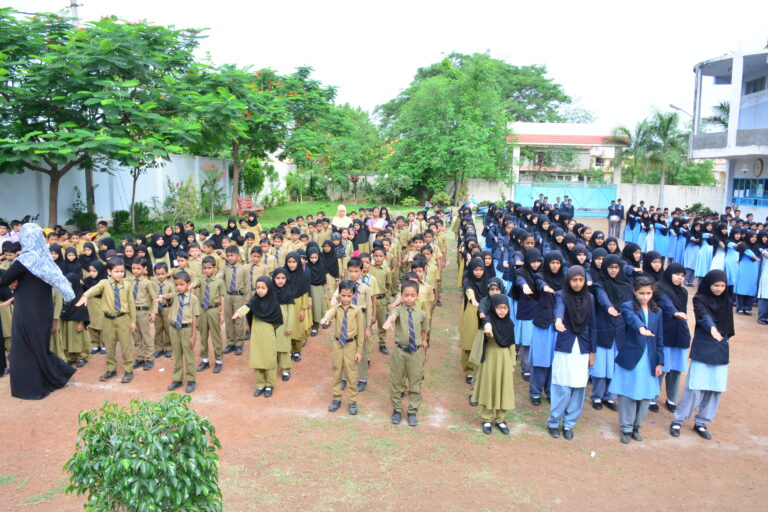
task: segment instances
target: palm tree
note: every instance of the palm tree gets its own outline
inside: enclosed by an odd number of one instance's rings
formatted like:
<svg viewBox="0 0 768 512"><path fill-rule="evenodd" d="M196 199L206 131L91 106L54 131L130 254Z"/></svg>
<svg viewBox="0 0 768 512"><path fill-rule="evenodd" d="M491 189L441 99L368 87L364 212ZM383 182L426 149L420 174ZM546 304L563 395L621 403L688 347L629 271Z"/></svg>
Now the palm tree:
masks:
<svg viewBox="0 0 768 512"><path fill-rule="evenodd" d="M687 150L687 135L678 129L679 117L676 112L663 113L657 111L650 121L651 134L653 142L649 157L652 162L659 165L660 171L659 207L664 207L664 193L666 178L666 173L671 164L678 162L684 158Z"/></svg>
<svg viewBox="0 0 768 512"><path fill-rule="evenodd" d="M632 176L632 193L631 202L633 205L637 201L636 197L637 181L638 175L643 175L647 174L650 161L649 156L653 146L652 127L648 120L644 120L636 124L634 131L624 126L618 126L612 130L611 135L608 139L611 142L625 145L619 151L618 157L622 168L630 172Z"/></svg>
<svg viewBox="0 0 768 512"><path fill-rule="evenodd" d="M728 101L723 101L712 108L713 113L711 116L703 118L702 121L706 124L722 128L724 131L728 131L728 125L730 110L730 105Z"/></svg>

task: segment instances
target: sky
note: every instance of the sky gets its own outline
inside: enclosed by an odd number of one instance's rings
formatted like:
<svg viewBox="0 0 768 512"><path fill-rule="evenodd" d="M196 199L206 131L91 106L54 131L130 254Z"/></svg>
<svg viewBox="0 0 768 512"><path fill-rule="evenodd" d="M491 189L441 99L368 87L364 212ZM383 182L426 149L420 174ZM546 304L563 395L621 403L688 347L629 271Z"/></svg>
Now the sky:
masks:
<svg viewBox="0 0 768 512"><path fill-rule="evenodd" d="M599 124L610 127L622 125L631 127L657 110L668 111L671 104L692 112L695 64L730 52L758 52L768 44L768 3L764 0L699 1L676 0L633 2L601 1L487 1L421 0L377 2L358 1L166 0L79 0L79 16L84 22L112 14L129 21L144 20L180 28L209 28L199 50L210 55L214 62L269 67L286 74L301 66L312 66L315 78L338 88L337 103L349 103L371 112L407 87L418 68L437 62L452 52L468 53L483 52L514 65L545 65L551 78L562 85L578 106L592 112ZM27 12L63 10L71 0L6 0L5 5ZM706 114L728 88L705 82L702 112Z"/></svg>

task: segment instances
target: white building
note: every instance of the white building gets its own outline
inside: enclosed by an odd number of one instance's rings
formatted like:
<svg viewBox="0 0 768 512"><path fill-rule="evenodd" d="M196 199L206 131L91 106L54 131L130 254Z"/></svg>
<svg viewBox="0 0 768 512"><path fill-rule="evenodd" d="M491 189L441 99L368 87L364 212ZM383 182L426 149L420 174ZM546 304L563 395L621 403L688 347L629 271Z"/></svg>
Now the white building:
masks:
<svg viewBox="0 0 768 512"><path fill-rule="evenodd" d="M690 149L690 158L728 159L727 177L723 189L724 203L741 205L742 217L752 212L757 220L764 220L768 214L768 143L768 51L754 53L744 53L728 54L698 63L694 68L695 84L693 115L693 130ZM702 96L713 92L717 87L727 87L725 97L729 100L730 107L727 130L719 133L704 133L702 118ZM710 113L704 112L704 118Z"/></svg>

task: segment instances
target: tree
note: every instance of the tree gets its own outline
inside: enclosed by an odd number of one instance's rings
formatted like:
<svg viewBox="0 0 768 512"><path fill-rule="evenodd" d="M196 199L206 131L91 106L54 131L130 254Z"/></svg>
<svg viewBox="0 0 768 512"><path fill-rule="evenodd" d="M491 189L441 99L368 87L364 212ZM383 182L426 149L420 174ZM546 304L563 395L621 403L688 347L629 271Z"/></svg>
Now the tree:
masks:
<svg viewBox="0 0 768 512"><path fill-rule="evenodd" d="M198 32L154 26L145 22L128 24L109 16L77 30L70 21L53 14L40 14L29 17L20 16L9 9L0 9L0 81L0 172L22 173L29 169L49 176L49 225L57 224L59 180L75 167L93 165L95 160L114 161L142 168L174 149L162 127L171 127L176 136L187 133L189 127L173 121L155 99L166 78L183 71L193 60L192 52L198 43Z"/></svg>
<svg viewBox="0 0 768 512"><path fill-rule="evenodd" d="M706 124L721 128L727 132L730 112L730 103L727 101L723 101L712 108L713 112L711 116L703 118L702 121Z"/></svg>
<svg viewBox="0 0 768 512"><path fill-rule="evenodd" d="M624 145L620 150L618 156L623 170L627 170L632 175L632 192L631 203L637 203L636 193L638 178L647 174L650 161L649 155L653 148L652 127L648 121L644 120L636 124L634 131L624 126L619 126L613 129L608 141Z"/></svg>
<svg viewBox="0 0 768 512"><path fill-rule="evenodd" d="M666 178L669 167L680 163L686 157L687 147L687 135L678 129L679 117L676 112L663 113L656 111L651 122L651 132L653 141L650 159L659 166L660 174L660 183L658 203L660 207L664 206Z"/></svg>

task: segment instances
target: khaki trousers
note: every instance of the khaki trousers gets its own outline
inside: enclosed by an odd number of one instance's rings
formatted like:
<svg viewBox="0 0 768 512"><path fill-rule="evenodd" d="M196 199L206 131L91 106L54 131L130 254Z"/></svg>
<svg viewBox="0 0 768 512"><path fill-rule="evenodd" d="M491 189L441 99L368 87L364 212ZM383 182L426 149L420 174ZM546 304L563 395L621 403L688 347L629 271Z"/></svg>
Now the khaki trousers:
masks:
<svg viewBox="0 0 768 512"><path fill-rule="evenodd" d="M241 348L244 344L242 337L244 331L243 322L243 317L233 321L232 317L237 310L244 304L244 297L240 295L231 295L227 294L224 299L224 314L226 337L227 345L233 345Z"/></svg>
<svg viewBox="0 0 768 512"><path fill-rule="evenodd" d="M135 355L138 360L149 361L153 361L154 345L154 340L151 335L150 330L150 315L149 311L137 311L136 329L132 334L134 345Z"/></svg>
<svg viewBox="0 0 768 512"><path fill-rule="evenodd" d="M172 347L170 337L169 314L168 307L164 307L161 312L156 314L154 326L155 328L155 335L154 346L156 351L167 351L172 350Z"/></svg>
<svg viewBox="0 0 768 512"><path fill-rule="evenodd" d="M200 357L204 359L208 359L209 353L209 334L213 346L214 356L217 361L221 361L223 357L223 349L221 327L219 322L220 318L220 307L211 307L203 312L199 317L200 347Z"/></svg>
<svg viewBox="0 0 768 512"><path fill-rule="evenodd" d="M254 369L256 388L258 389L262 389L266 387L270 387L274 388L276 383L276 371L273 367L272 369Z"/></svg>
<svg viewBox="0 0 768 512"><path fill-rule="evenodd" d="M195 382L196 378L195 357L193 348L189 346L189 342L192 337L192 327L185 327L180 330L170 326L170 337L174 359L173 375L172 380L176 382L182 381L185 375L187 382Z"/></svg>
<svg viewBox="0 0 768 512"><path fill-rule="evenodd" d="M133 372L133 342L130 330L130 316L126 314L115 319L110 319L105 317L102 326L102 341L106 347L107 371L116 371L117 367L116 352L117 344L119 344L125 372L129 373Z"/></svg>
<svg viewBox="0 0 768 512"><path fill-rule="evenodd" d="M347 375L348 385L347 387L350 391L349 402L356 402L358 393L357 388L358 379L357 374L358 370L358 366L355 362L356 348L356 343L349 343L342 347L337 339L333 341L332 356L333 384L332 391L334 400L341 400L342 394L341 384L342 374Z"/></svg>
<svg viewBox="0 0 768 512"><path fill-rule="evenodd" d="M390 357L390 399L394 410L402 413L401 392L403 388L403 380L407 379L409 398L408 413L416 414L421 403L422 397L420 390L423 375L424 357L423 350L420 349L412 353L402 350L396 342Z"/></svg>

